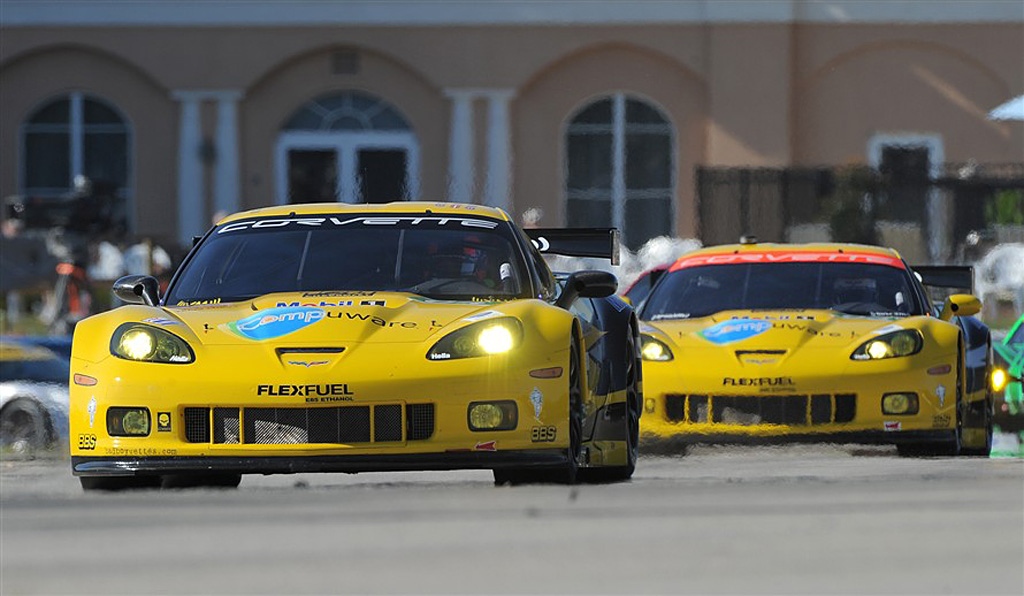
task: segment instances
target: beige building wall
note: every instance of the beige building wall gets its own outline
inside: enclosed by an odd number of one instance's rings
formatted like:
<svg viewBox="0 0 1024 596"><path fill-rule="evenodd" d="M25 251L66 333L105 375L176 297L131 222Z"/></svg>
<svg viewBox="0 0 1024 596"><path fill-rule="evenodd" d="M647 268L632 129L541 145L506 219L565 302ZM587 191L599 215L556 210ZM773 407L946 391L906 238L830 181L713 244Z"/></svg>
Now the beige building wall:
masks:
<svg viewBox="0 0 1024 596"><path fill-rule="evenodd" d="M683 237L697 234L693 175L698 166L775 166L865 162L872 135L907 132L939 135L947 161L1024 162L1024 123L988 121L988 110L1024 91L1024 25L1020 23L949 24L688 22L614 25L302 26L210 27L124 26L4 26L0 40L0 195L18 193L19 127L35 105L73 89L92 93L118 106L132 127L134 232L166 241L177 238L179 105L175 92L213 90L238 92L238 176L241 207L268 205L274 201L275 147L285 120L305 103L325 93L359 89L393 104L410 122L419 144L421 198L446 199L451 171L452 90L510 91L511 208L517 215L529 207L542 207L545 225L564 225L565 127L572 113L591 99L622 91L650 102L667 115L675 129L675 232ZM473 101L473 196L480 201L488 161L488 99L482 94ZM332 54L342 47L360 52L360 70L354 74L335 74L331 67ZM203 103L202 135L208 139L216 135L216 111L209 99ZM204 222L213 212L212 168L204 166Z"/></svg>

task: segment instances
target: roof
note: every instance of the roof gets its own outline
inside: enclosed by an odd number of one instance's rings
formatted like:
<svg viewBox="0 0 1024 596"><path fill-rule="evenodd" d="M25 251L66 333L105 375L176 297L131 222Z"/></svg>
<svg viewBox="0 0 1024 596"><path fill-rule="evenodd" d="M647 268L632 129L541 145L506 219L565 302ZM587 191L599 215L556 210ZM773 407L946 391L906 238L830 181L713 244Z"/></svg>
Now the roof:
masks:
<svg viewBox="0 0 1024 596"><path fill-rule="evenodd" d="M671 266L670 271L698 265L747 263L752 262L860 262L880 264L901 268L906 268L899 253L893 249L868 245L840 243L819 243L797 244L773 243L753 243L715 246L696 250L681 257Z"/></svg>
<svg viewBox="0 0 1024 596"><path fill-rule="evenodd" d="M426 213L448 215L472 215L492 218L511 222L510 216L501 209L482 205L456 203L403 201L379 204L317 203L280 205L250 210L233 214L221 220L219 224L255 217L357 213L362 214L371 213Z"/></svg>

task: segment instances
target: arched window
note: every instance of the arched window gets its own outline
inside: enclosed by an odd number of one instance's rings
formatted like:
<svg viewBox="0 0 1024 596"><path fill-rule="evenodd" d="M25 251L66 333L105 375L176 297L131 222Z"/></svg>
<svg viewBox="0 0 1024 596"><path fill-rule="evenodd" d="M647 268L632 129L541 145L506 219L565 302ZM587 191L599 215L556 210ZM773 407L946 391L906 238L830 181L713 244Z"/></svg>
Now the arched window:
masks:
<svg viewBox="0 0 1024 596"><path fill-rule="evenodd" d="M674 230L674 177L673 170L674 132L672 126L657 108L642 100L620 93L597 100L583 107L571 118L566 135L567 158L566 171L566 220L570 227L617 227L622 231L624 244L634 250L652 237L672 234Z"/></svg>
<svg viewBox="0 0 1024 596"><path fill-rule="evenodd" d="M286 130L323 131L406 131L411 128L402 115L382 99L358 92L347 92L321 97L307 103L291 117L285 127Z"/></svg>
<svg viewBox="0 0 1024 596"><path fill-rule="evenodd" d="M120 200L119 217L124 218L124 204L129 197L130 163L130 128L117 109L104 100L77 91L45 103L32 113L22 126L22 161L21 194L32 197L61 197L70 194L76 177L83 176L89 179L95 192L109 193Z"/></svg>
<svg viewBox="0 0 1024 596"><path fill-rule="evenodd" d="M376 203L417 198L418 194L418 145L411 126L399 111L383 99L358 91L347 91L319 97L305 104L293 113L284 126L277 145L277 194L279 203L331 201Z"/></svg>

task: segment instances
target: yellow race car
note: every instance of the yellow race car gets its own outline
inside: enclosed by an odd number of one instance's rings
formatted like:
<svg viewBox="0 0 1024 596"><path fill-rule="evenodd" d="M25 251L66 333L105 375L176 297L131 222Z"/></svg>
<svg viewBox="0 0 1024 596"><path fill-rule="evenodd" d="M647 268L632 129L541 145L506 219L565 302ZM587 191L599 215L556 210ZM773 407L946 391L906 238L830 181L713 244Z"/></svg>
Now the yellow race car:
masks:
<svg viewBox="0 0 1024 596"><path fill-rule="evenodd" d="M404 202L384 205L314 204L266 208L229 216L199 239L161 298L154 279L134 275L117 281L114 294L132 304L80 321L74 333L70 415L72 467L87 490L154 485L237 485L242 474L492 468L497 483L628 479L635 466L641 405L638 324L631 307L613 296L616 278L607 272L583 271L557 279L543 262L541 251L610 258L618 253L615 230L530 230L530 238L501 210L473 205Z"/></svg>
<svg viewBox="0 0 1024 596"><path fill-rule="evenodd" d="M964 330L951 319L978 313L981 302L966 293L949 296L939 312L934 312L919 277L895 251L878 247L842 244L760 244L748 237L742 244L707 248L683 256L665 271L640 307L646 411L641 424L642 437L655 443L814 441L896 444L901 454L987 454L992 445L991 396L984 382L968 386Z"/></svg>

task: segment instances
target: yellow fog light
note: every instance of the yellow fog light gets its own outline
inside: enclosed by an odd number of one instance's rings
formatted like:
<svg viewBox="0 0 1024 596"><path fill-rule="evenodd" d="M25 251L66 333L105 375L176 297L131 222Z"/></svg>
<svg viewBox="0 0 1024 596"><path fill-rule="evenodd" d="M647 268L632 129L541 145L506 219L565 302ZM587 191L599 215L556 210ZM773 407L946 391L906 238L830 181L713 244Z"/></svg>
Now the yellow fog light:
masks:
<svg viewBox="0 0 1024 596"><path fill-rule="evenodd" d="M474 431L495 430L510 430L515 428L517 424L517 404L513 401L502 401L500 402L475 402L470 404L468 410L468 421L470 429Z"/></svg>
<svg viewBox="0 0 1024 596"><path fill-rule="evenodd" d="M136 327L125 332L121 337L119 343L120 351L128 357L135 360L144 360L150 357L155 350L156 342L152 333L143 327Z"/></svg>
<svg viewBox="0 0 1024 596"><path fill-rule="evenodd" d="M1007 375L1004 370L997 368L993 370L991 377L991 386L992 390L998 392L1004 389L1007 383Z"/></svg>
<svg viewBox="0 0 1024 596"><path fill-rule="evenodd" d="M885 414L898 415L905 415L916 414L919 409L918 399L916 393L892 393L883 395L882 404L882 411Z"/></svg>
<svg viewBox="0 0 1024 596"><path fill-rule="evenodd" d="M110 436L147 436L150 432L150 414L148 408L132 407L115 407L107 409L107 431Z"/></svg>
<svg viewBox="0 0 1024 596"><path fill-rule="evenodd" d="M507 352L513 347L513 339L512 334L507 327L500 325L495 325L486 328L481 331L478 340L478 344L486 353L493 354Z"/></svg>

